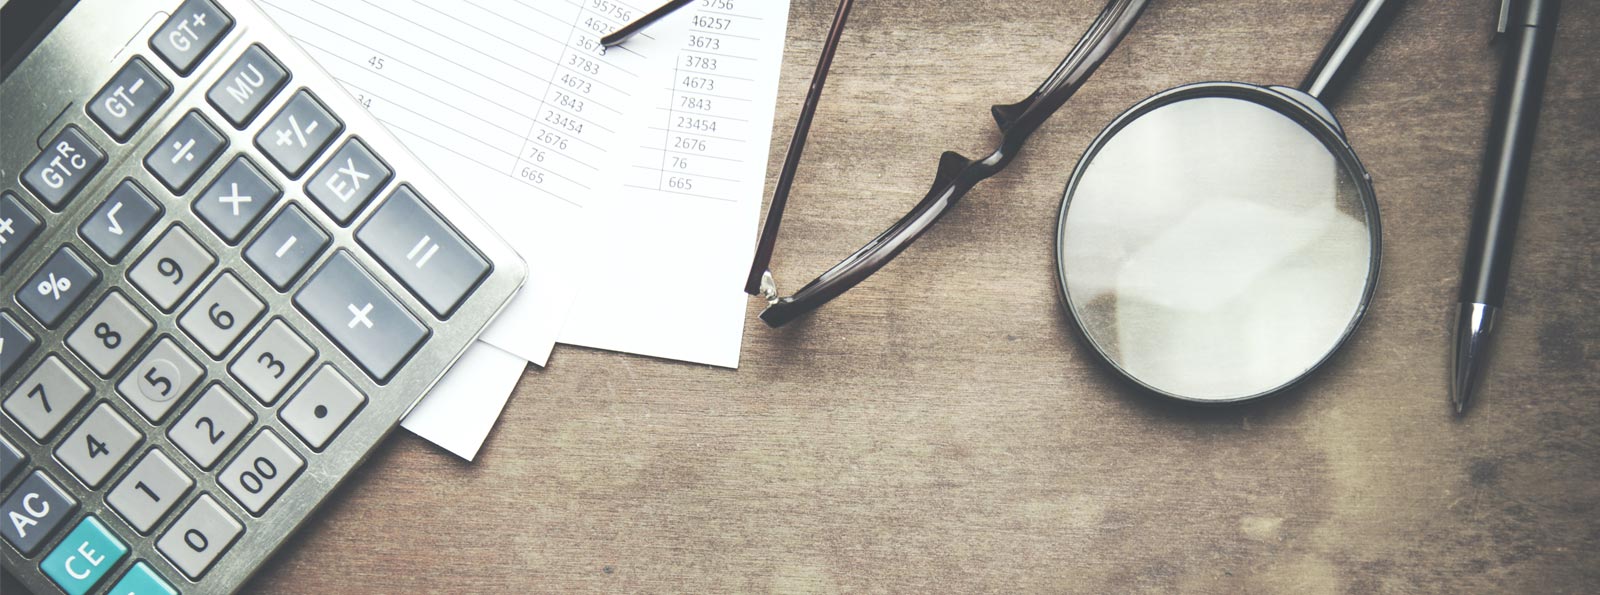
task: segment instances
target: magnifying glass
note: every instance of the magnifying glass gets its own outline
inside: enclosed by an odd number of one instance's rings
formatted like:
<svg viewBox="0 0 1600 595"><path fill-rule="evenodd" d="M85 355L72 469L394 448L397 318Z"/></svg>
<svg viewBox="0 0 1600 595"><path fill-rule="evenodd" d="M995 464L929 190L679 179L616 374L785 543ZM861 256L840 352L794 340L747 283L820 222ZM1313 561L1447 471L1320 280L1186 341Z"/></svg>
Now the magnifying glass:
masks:
<svg viewBox="0 0 1600 595"><path fill-rule="evenodd" d="M1158 394L1199 403L1231 403L1272 395L1299 382L1326 361L1353 333L1372 298L1378 274L1381 237L1378 210L1370 179L1331 112L1322 104L1339 90L1393 18L1399 0L1361 0L1354 5L1299 89L1228 82L1194 84L1171 89L1141 101L1115 119L1091 144L1073 172L1059 213L1056 254L1061 295L1088 344L1122 376Z"/></svg>

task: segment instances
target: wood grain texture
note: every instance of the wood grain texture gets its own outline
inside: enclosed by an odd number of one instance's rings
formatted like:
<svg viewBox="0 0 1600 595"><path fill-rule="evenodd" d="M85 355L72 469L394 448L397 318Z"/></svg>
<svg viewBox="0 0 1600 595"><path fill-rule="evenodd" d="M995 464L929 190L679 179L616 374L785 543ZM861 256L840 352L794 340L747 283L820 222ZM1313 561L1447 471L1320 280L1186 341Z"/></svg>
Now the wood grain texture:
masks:
<svg viewBox="0 0 1600 595"><path fill-rule="evenodd" d="M1209 79L1296 84L1349 4L1344 0L1159 0L1079 94L1039 132L1009 171L979 186L960 208L885 270L813 316L775 332L749 315L741 369L734 371L562 346L547 369L530 368L477 463L467 464L409 434L397 433L246 589L255 593L808 593L999 592L1592 593L1600 574L1600 133L1600 2L1565 2L1496 355L1481 398L1463 420L1447 413L1448 323L1498 62L1489 43L1495 0L1413 0L1334 109L1376 182L1384 226L1383 270L1372 311L1347 348L1307 384L1280 398L1240 407L1206 410L1157 400L1116 381L1075 338L1054 287L1051 239L1062 189L1080 153L1102 126L1140 98L1176 85ZM896 220L926 189L940 151L986 154L996 136L986 108L1023 97L1056 64L1102 6L1098 0L951 2L859 2L836 63L786 219L774 271L792 286L816 274ZM794 0L773 147L781 156L833 6L828 0Z"/></svg>

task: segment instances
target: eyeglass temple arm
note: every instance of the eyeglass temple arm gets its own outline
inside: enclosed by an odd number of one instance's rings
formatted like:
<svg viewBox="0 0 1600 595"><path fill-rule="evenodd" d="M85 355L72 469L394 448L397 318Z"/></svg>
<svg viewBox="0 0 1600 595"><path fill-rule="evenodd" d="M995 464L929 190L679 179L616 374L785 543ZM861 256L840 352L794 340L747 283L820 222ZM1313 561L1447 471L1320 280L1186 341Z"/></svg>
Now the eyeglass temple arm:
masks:
<svg viewBox="0 0 1600 595"><path fill-rule="evenodd" d="M690 4L694 0L672 0L654 10L640 18L625 25L621 28L602 37L600 42L603 47L609 48L618 45L643 29L670 14Z"/></svg>
<svg viewBox="0 0 1600 595"><path fill-rule="evenodd" d="M854 0L841 0L827 36L806 96L780 172L745 287L745 292L750 295L760 295L762 291L762 280L769 268L782 217L815 112L821 97L828 73Z"/></svg>
<svg viewBox="0 0 1600 595"><path fill-rule="evenodd" d="M1299 87L1299 89L1325 103L1333 101L1353 76L1359 65L1370 52L1395 18L1403 0L1357 0L1352 6Z"/></svg>
<svg viewBox="0 0 1600 595"><path fill-rule="evenodd" d="M869 243L789 297L779 298L760 315L769 326L781 326L845 292L879 270L947 213L973 186L1003 169L1017 154L1029 136L1080 87L1130 30L1148 0L1109 0L1105 9L1072 50L1040 87L1021 102L1007 106L996 106L991 110L1003 132L1000 146L987 158L974 162L955 152L943 152L931 191L904 217ZM753 269L752 278L759 282L759 273Z"/></svg>

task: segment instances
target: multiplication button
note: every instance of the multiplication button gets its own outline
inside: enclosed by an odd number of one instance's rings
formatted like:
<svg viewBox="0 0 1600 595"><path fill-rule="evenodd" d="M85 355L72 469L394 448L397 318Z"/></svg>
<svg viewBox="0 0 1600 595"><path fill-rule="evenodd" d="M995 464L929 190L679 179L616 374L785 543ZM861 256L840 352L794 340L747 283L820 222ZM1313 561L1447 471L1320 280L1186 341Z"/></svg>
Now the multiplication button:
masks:
<svg viewBox="0 0 1600 595"><path fill-rule="evenodd" d="M430 332L344 250L333 255L294 297L294 304L375 380L384 383L423 341Z"/></svg>
<svg viewBox="0 0 1600 595"><path fill-rule="evenodd" d="M136 56L129 61L93 99L87 107L88 114L112 137L119 142L126 142L137 128L144 123L171 91L171 87L164 79L154 72L145 60Z"/></svg>
<svg viewBox="0 0 1600 595"><path fill-rule="evenodd" d="M231 245L237 243L241 237L280 196L282 192L247 158L239 155L193 200L193 210L218 236Z"/></svg>
<svg viewBox="0 0 1600 595"><path fill-rule="evenodd" d="M489 263L452 228L447 224L408 186L401 185L361 227L356 234L357 240L364 246L437 316L447 319L467 294L489 273Z"/></svg>

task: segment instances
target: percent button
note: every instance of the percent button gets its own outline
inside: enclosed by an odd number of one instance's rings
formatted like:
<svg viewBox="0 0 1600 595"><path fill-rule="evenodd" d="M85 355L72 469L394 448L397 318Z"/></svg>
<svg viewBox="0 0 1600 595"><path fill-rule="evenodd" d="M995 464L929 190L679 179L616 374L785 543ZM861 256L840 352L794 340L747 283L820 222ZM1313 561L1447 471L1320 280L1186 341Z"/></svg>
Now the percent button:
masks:
<svg viewBox="0 0 1600 595"><path fill-rule="evenodd" d="M87 294L99 279L99 274L87 265L71 247L63 246L18 290L15 297L20 304L46 327L55 328L66 313L71 311Z"/></svg>

